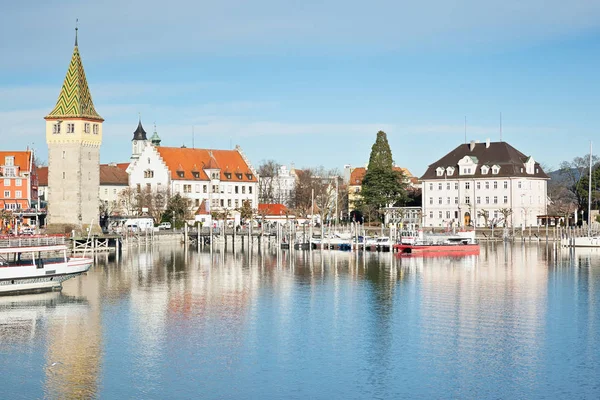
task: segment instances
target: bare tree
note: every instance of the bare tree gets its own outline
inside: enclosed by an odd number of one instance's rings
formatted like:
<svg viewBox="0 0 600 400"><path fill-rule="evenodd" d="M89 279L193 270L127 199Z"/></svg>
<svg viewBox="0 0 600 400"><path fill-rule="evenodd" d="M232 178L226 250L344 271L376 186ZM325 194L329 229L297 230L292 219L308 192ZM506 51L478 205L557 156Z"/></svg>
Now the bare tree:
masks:
<svg viewBox="0 0 600 400"><path fill-rule="evenodd" d="M136 215L138 207L137 202L137 196L138 194L136 189L132 187L128 187L124 189L119 194L119 201L126 215Z"/></svg>
<svg viewBox="0 0 600 400"><path fill-rule="evenodd" d="M498 221L498 225L501 222L502 222L504 227L508 227L509 223L508 225L509 218L513 213L513 212L512 208L503 208L499 210L500 214L502 214L503 218L503 220L501 221Z"/></svg>
<svg viewBox="0 0 600 400"><path fill-rule="evenodd" d="M280 183L278 177L281 165L272 160L266 160L258 167L259 183L259 203L272 204L281 202L281 189L279 186Z"/></svg>
<svg viewBox="0 0 600 400"><path fill-rule="evenodd" d="M489 223L489 215L490 215L488 210L479 210L477 213L478 217L480 217L484 219L484 226L487 227L488 227Z"/></svg>

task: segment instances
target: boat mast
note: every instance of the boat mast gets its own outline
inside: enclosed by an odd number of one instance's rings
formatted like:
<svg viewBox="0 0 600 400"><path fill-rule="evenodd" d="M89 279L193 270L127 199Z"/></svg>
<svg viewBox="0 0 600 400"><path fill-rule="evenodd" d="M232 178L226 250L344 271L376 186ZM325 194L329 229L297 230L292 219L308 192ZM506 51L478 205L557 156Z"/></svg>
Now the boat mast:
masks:
<svg viewBox="0 0 600 400"><path fill-rule="evenodd" d="M591 203L592 195L591 191L592 185L592 143L590 140L590 147L589 166L589 170L588 191L588 237L591 237L591 221L592 223L591 214Z"/></svg>

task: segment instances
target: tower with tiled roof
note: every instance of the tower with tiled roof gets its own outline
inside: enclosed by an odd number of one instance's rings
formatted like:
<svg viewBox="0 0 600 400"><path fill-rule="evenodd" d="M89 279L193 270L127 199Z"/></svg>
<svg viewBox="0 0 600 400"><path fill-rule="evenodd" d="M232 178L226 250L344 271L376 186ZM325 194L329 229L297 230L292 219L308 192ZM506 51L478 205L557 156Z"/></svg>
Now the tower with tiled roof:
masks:
<svg viewBox="0 0 600 400"><path fill-rule="evenodd" d="M48 230L57 232L73 229L82 230L91 225L95 230L99 228L99 173L100 148L102 141L102 124L104 120L95 109L79 52L76 32L75 44L71 60L55 107L46 117L46 139L48 146Z"/></svg>

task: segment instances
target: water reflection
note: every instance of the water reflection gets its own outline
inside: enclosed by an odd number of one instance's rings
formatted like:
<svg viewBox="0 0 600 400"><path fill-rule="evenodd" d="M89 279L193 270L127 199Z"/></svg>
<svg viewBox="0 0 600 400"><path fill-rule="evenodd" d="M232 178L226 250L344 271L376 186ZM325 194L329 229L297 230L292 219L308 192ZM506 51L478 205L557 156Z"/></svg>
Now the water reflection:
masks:
<svg viewBox="0 0 600 400"><path fill-rule="evenodd" d="M66 282L63 292L36 298L11 298L0 303L0 349L23 362L7 385L28 382L28 397L71 398L257 397L296 398L498 397L502 398L550 396L598 397L600 389L593 378L600 372L600 324L598 320L600 251L570 251L548 244L483 245L479 256L433 258L397 257L389 253L263 251L189 251L178 245L129 248L118 258L101 255L88 275ZM0 356L0 366L8 366L9 357Z"/></svg>

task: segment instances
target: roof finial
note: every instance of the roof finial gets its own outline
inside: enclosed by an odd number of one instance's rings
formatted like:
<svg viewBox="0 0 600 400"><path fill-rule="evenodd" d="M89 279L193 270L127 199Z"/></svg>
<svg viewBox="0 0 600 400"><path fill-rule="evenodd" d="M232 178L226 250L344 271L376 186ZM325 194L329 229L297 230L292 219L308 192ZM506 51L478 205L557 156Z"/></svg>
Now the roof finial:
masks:
<svg viewBox="0 0 600 400"><path fill-rule="evenodd" d="M75 45L77 48L78 44L78 17L76 20L76 25L75 32L76 30Z"/></svg>

